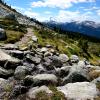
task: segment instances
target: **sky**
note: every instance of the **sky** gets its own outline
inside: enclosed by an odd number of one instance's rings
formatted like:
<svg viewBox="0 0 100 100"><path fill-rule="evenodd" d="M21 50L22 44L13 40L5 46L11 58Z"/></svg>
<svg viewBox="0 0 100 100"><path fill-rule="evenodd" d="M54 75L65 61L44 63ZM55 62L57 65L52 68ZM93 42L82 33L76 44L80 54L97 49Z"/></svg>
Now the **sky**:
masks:
<svg viewBox="0 0 100 100"><path fill-rule="evenodd" d="M59 22L63 22L78 21L83 21L87 20L91 21L100 22L100 0L4 0L7 4L12 6L12 8L14 8L18 11L25 15L29 16L27 17L35 18L40 21L47 21L51 20Z"/></svg>

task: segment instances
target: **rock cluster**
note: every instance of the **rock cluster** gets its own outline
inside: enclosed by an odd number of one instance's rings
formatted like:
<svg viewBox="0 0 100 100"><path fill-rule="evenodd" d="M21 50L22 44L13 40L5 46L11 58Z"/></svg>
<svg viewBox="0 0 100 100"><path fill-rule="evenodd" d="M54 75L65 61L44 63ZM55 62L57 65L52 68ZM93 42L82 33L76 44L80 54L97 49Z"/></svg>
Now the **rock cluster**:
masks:
<svg viewBox="0 0 100 100"><path fill-rule="evenodd" d="M49 96L53 95L53 91L48 87L51 85L56 86L57 90L65 95L65 98L69 100L85 100L89 99L90 100L94 100L94 98L98 97L100 92L98 88L96 88L96 85L100 84L100 67L98 66L94 66L90 64L85 60L80 60L78 56L77 55L73 55L69 57L65 54L59 54L52 46L48 45L44 47L41 47L33 48L30 50L21 50L14 44L5 44L7 45L0 46L0 100L5 100L5 98L9 98L11 100L22 100L20 96L20 95L24 95L24 99L29 100L34 100L36 99L36 95L41 92L44 92ZM32 40L36 43L37 41L38 40L35 41L36 38Z"/></svg>

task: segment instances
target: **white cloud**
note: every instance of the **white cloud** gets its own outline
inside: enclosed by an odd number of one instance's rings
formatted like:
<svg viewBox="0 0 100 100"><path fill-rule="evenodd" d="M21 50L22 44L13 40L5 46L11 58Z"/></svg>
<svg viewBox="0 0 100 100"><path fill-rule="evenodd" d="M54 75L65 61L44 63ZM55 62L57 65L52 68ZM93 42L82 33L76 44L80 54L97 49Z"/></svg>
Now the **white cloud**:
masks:
<svg viewBox="0 0 100 100"><path fill-rule="evenodd" d="M100 9L100 7L92 6L94 7L86 8L84 6L83 10L85 11L89 11L98 10Z"/></svg>
<svg viewBox="0 0 100 100"><path fill-rule="evenodd" d="M78 11L70 11L60 10L58 14L55 19L58 19L55 21L60 22L67 22L73 20L77 21L90 20L92 19L92 15L91 17L92 13L92 12L81 13Z"/></svg>
<svg viewBox="0 0 100 100"><path fill-rule="evenodd" d="M53 13L49 11L45 11L44 14L51 14Z"/></svg>
<svg viewBox="0 0 100 100"><path fill-rule="evenodd" d="M97 15L99 15L100 17L100 10L97 10Z"/></svg>
<svg viewBox="0 0 100 100"><path fill-rule="evenodd" d="M34 12L30 11L26 11L23 13L29 17L34 18L35 18L39 16L39 13Z"/></svg>
<svg viewBox="0 0 100 100"><path fill-rule="evenodd" d="M71 11L61 10L58 12L59 13L54 16L51 15L53 14L46 14L42 15L39 13L31 11L24 11L23 15L24 14L28 16L28 17L35 18L40 21L43 21L50 20L51 17L52 19L53 20L59 22L69 22L73 20L76 21L92 20L95 21L96 18L93 17L93 13L89 11L84 13L82 13L78 11ZM51 13L46 11L45 11L44 13ZM100 10L98 13L100 14Z"/></svg>
<svg viewBox="0 0 100 100"><path fill-rule="evenodd" d="M31 3L32 7L49 7L53 8L57 7L63 9L65 9L70 7L74 4L72 3L76 3L89 2L95 2L95 0L40 0L42 1L33 2Z"/></svg>
<svg viewBox="0 0 100 100"><path fill-rule="evenodd" d="M41 14L36 12L30 11L26 11L22 14L29 16L27 17L35 18L40 21L42 22L43 21L49 20L50 16L51 15L45 16L46 15L42 16L41 15Z"/></svg>

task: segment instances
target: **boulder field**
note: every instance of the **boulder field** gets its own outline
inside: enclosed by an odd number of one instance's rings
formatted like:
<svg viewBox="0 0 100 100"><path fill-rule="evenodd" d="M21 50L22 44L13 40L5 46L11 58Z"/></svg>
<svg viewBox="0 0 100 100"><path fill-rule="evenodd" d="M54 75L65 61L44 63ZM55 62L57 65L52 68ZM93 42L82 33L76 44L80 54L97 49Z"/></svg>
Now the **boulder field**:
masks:
<svg viewBox="0 0 100 100"><path fill-rule="evenodd" d="M55 94L50 88L50 86L54 86L57 90L59 92L64 95L65 98L60 100L95 100L95 99L100 97L100 66L94 66L89 63L86 59L80 60L80 58L76 55L72 55L69 57L65 54L61 54L57 52L58 51L53 48L53 46L48 45L44 47L40 46L40 47L28 49L22 50L14 44L8 44L0 46L0 100L27 100L38 100L36 95L42 92L45 93L48 98L48 100L53 100L49 98ZM37 44L35 40L36 46Z"/></svg>

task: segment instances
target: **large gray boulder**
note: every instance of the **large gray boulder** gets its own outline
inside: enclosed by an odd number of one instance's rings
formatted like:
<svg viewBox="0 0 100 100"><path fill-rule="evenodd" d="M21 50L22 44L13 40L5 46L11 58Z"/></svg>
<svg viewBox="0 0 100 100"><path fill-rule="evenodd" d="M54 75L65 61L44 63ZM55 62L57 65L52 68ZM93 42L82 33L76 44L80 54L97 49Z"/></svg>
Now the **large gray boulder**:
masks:
<svg viewBox="0 0 100 100"><path fill-rule="evenodd" d="M41 92L44 92L49 96L53 94L51 90L46 86L43 86L39 87L34 87L29 90L27 94L27 100L33 99L31 100L36 99L36 95Z"/></svg>
<svg viewBox="0 0 100 100"><path fill-rule="evenodd" d="M31 76L29 75L25 77L25 83L28 84L26 83L31 81L32 82L34 86L38 86L45 85L52 84L56 85L58 81L57 77L53 74L36 74L38 75Z"/></svg>
<svg viewBox="0 0 100 100"><path fill-rule="evenodd" d="M0 68L0 77L7 78L11 76L12 74L13 76L14 71L12 70L7 70L1 67Z"/></svg>
<svg viewBox="0 0 100 100"><path fill-rule="evenodd" d="M20 60L16 58L12 57L8 54L4 52L4 51L0 49L0 63L2 67L2 64L10 63L10 65L14 65L11 67L15 67L15 65L20 64ZM5 67L7 67L6 65ZM10 67L9 69L11 69Z"/></svg>
<svg viewBox="0 0 100 100"><path fill-rule="evenodd" d="M6 39L6 31L4 29L0 28L0 40L2 40Z"/></svg>
<svg viewBox="0 0 100 100"><path fill-rule="evenodd" d="M72 66L69 72L68 76L64 77L63 80L63 84L69 83L70 81L70 83L73 82L78 82L89 81L90 80L89 76L88 71L84 63L82 62L78 63L80 64L76 64Z"/></svg>
<svg viewBox="0 0 100 100"><path fill-rule="evenodd" d="M6 52L14 57L21 59L24 57L24 52L19 50L7 50L4 52Z"/></svg>
<svg viewBox="0 0 100 100"><path fill-rule="evenodd" d="M78 82L76 83L69 83L64 86L59 87L57 88L59 92L60 91L65 94L65 97L69 100L94 100L94 99L98 94L98 92L96 88L96 85L92 83L86 82Z"/></svg>
<svg viewBox="0 0 100 100"><path fill-rule="evenodd" d="M10 50L14 50L18 49L18 46L14 44L4 44L0 47L1 49Z"/></svg>

